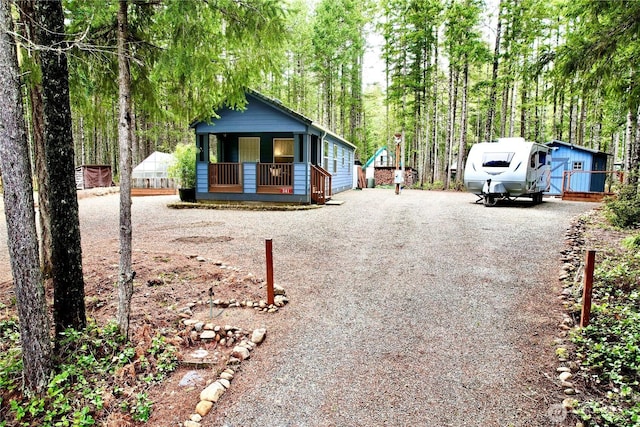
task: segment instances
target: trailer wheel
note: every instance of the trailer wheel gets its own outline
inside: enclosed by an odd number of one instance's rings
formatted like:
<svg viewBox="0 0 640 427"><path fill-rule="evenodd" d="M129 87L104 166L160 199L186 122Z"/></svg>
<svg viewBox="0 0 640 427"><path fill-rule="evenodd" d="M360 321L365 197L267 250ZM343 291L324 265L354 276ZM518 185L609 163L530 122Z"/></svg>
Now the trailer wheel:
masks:
<svg viewBox="0 0 640 427"><path fill-rule="evenodd" d="M543 199L543 194L541 193L535 193L533 196L533 202L534 204L538 204L542 203Z"/></svg>
<svg viewBox="0 0 640 427"><path fill-rule="evenodd" d="M497 203L497 198L493 196L487 195L485 195L484 200L484 206L487 207L492 207L496 205Z"/></svg>

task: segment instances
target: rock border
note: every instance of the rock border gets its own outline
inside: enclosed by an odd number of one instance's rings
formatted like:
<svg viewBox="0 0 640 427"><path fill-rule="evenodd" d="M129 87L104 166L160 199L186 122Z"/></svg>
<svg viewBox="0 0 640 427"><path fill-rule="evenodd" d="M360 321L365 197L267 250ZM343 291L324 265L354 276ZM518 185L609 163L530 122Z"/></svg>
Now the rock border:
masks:
<svg viewBox="0 0 640 427"><path fill-rule="evenodd" d="M252 351L266 339L267 331L265 327L257 328L251 331L245 331L241 328L230 325L223 326L205 322L201 320L192 318L186 318L181 322L186 328L191 330L189 334L192 341L216 341L219 345L227 347L233 346L230 356L226 363L226 369L219 373L217 379L206 386L199 395L199 401L189 419L184 421L183 427L202 427L201 421L208 415L215 405L228 389L242 362L250 358ZM219 308L230 308L235 307L252 309L266 313L274 313L289 302L286 296L286 291L280 285L274 285L275 301L270 306L264 299L256 302L250 300L238 301L233 299L229 300L216 299L211 303Z"/></svg>
<svg viewBox="0 0 640 427"><path fill-rule="evenodd" d="M556 369L556 376L552 379L562 390L563 399L560 404L552 405L549 410L549 415L552 421L564 421L568 413L577 407L578 403L577 396L583 393L575 384L576 375L581 370L580 361L570 360L568 337L571 330L578 326L579 320L579 310L576 318L575 309L582 295L582 277L584 269L585 242L584 235L589 213L573 220L565 233L565 248L560 252L562 264L558 274L558 280L562 285L562 289L558 297L562 302L564 309L562 320L558 326L560 331L555 341L555 353L559 363ZM576 421L576 427L585 427L581 421Z"/></svg>

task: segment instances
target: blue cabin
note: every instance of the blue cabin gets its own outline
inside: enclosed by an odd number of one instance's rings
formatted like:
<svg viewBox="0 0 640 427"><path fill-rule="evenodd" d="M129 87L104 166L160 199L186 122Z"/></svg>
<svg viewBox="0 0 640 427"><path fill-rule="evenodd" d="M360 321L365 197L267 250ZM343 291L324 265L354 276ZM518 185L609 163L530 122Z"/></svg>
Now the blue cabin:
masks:
<svg viewBox="0 0 640 427"><path fill-rule="evenodd" d="M356 147L346 140L320 126L308 118L286 107L280 102L253 91L248 91L246 108L242 111L225 108L217 112L219 117L193 124L198 150L196 166L196 200L280 202L306 204L313 203L324 204L335 193L353 188L353 169Z"/></svg>
<svg viewBox="0 0 640 427"><path fill-rule="evenodd" d="M547 194L554 195L560 195L564 192L605 192L606 173L597 173L607 171L607 162L609 154L601 151L579 146L554 139L545 145L553 148L551 167L550 189Z"/></svg>

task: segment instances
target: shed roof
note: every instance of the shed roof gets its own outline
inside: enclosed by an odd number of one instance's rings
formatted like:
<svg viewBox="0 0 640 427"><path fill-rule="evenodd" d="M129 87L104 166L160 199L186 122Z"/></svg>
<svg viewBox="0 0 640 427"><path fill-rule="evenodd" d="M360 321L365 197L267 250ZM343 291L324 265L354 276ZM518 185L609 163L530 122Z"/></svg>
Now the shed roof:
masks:
<svg viewBox="0 0 640 427"><path fill-rule="evenodd" d="M371 156L363 166L363 169L365 169L371 165L375 160L383 151L387 150L387 148L388 147L385 146L381 147L375 152L373 156ZM390 153L388 154L391 156L394 154Z"/></svg>
<svg viewBox="0 0 640 427"><path fill-rule="evenodd" d="M602 151L581 146L555 139L545 144L545 145L549 146L560 145L571 149L575 149L587 152L594 154L599 154L611 156L611 154Z"/></svg>

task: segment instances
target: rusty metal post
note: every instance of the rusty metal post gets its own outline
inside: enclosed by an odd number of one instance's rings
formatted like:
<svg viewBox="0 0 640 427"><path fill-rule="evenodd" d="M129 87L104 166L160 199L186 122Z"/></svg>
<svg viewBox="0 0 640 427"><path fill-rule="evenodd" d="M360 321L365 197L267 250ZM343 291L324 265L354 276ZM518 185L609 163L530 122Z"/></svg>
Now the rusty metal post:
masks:
<svg viewBox="0 0 640 427"><path fill-rule="evenodd" d="M273 264L272 243L272 239L266 239L266 250L267 288L267 304L274 304L274 300L275 296L274 294L273 271Z"/></svg>
<svg viewBox="0 0 640 427"><path fill-rule="evenodd" d="M581 314L580 327L585 327L589 324L592 300L592 292L595 257L596 250L588 250L586 256L584 275L583 297L582 302L582 310Z"/></svg>

